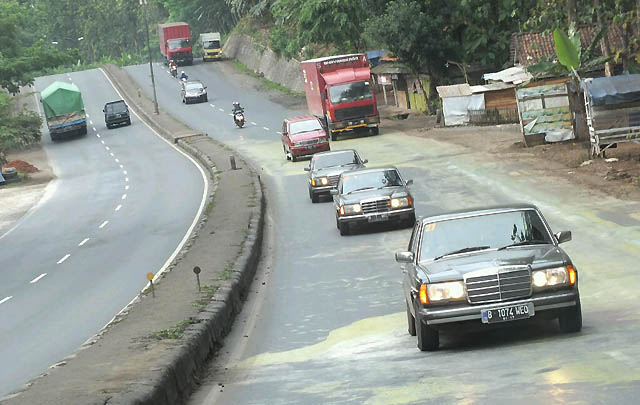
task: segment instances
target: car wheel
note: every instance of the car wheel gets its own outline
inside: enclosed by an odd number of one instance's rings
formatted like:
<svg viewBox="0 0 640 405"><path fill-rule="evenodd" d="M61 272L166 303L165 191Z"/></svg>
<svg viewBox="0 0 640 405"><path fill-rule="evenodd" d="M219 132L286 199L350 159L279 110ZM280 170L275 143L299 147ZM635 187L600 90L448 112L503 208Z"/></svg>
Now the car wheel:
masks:
<svg viewBox="0 0 640 405"><path fill-rule="evenodd" d="M340 229L340 226L337 214L336 215L336 228L339 229Z"/></svg>
<svg viewBox="0 0 640 405"><path fill-rule="evenodd" d="M182 101L185 105L186 103L186 99L184 98L183 97Z"/></svg>
<svg viewBox="0 0 640 405"><path fill-rule="evenodd" d="M106 124L106 128L109 129L113 128L112 127L111 124Z"/></svg>
<svg viewBox="0 0 640 405"><path fill-rule="evenodd" d="M344 222L338 222L338 228L340 232L340 235L343 236L349 235L349 224Z"/></svg>
<svg viewBox="0 0 640 405"><path fill-rule="evenodd" d="M374 135L374 136L379 134L379 128L377 127L373 127L375 128L370 128L370 135Z"/></svg>
<svg viewBox="0 0 640 405"><path fill-rule="evenodd" d="M332 141L336 141L337 139L337 134L333 133L331 133L331 139Z"/></svg>
<svg viewBox="0 0 640 405"><path fill-rule="evenodd" d="M318 203L319 201L319 195L312 193L310 193L312 203Z"/></svg>
<svg viewBox="0 0 640 405"><path fill-rule="evenodd" d="M576 306L567 310L563 311L560 315L558 319L559 323L560 331L564 333L573 333L578 332L582 329L582 324L581 305L579 299Z"/></svg>
<svg viewBox="0 0 640 405"><path fill-rule="evenodd" d="M296 162L298 160L298 156L297 158L292 152L291 154L291 160L292 162Z"/></svg>
<svg viewBox="0 0 640 405"><path fill-rule="evenodd" d="M284 151L285 160L290 160L289 154L288 154L286 149L284 145L283 148L283 153Z"/></svg>
<svg viewBox="0 0 640 405"><path fill-rule="evenodd" d="M129 118L127 121L127 125L131 125L131 121Z"/></svg>
<svg viewBox="0 0 640 405"><path fill-rule="evenodd" d="M439 345L439 332L436 330L425 324L421 321L419 316L415 316L415 326L417 338L417 347L422 351L434 351L438 349Z"/></svg>
<svg viewBox="0 0 640 405"><path fill-rule="evenodd" d="M408 303L406 303L406 308L408 324L408 332L410 336L416 336L416 325L414 316L411 314Z"/></svg>

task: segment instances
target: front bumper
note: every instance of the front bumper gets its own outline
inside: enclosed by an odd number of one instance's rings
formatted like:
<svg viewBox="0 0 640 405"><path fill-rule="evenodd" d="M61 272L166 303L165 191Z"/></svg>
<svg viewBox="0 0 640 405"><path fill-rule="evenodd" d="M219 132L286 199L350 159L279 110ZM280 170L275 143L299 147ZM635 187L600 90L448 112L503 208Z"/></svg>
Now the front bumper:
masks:
<svg viewBox="0 0 640 405"><path fill-rule="evenodd" d="M374 128L378 127L380 120L379 115L375 115L373 116L368 116L360 118L344 120L340 121L333 121L329 122L329 130L334 133L357 130L359 129Z"/></svg>
<svg viewBox="0 0 640 405"><path fill-rule="evenodd" d="M202 57L206 60L214 60L222 58L222 56L221 52L217 52L215 53L205 53Z"/></svg>
<svg viewBox="0 0 640 405"><path fill-rule="evenodd" d="M560 290L543 293L538 293L534 296L523 299L484 304L472 305L466 303L454 307L446 306L420 307L417 314L420 318L422 322L435 327L467 321L477 321L481 324L482 311L489 309L493 309L513 305L529 303L533 303L535 312L533 318L544 312L559 312L566 308L576 306L579 301L579 293L577 288L572 290Z"/></svg>
<svg viewBox="0 0 640 405"><path fill-rule="evenodd" d="M186 103L199 102L203 102L206 100L207 96L206 92L205 94L200 95L196 96L185 96L185 101Z"/></svg>
<svg viewBox="0 0 640 405"><path fill-rule="evenodd" d="M328 142L323 142L325 143L320 143L316 144L300 146L296 147L291 147L290 150L292 156L299 157L311 155L319 152L330 151L330 146Z"/></svg>
<svg viewBox="0 0 640 405"><path fill-rule="evenodd" d="M314 187L309 182L309 188L311 193L315 195L329 195L331 190L335 188L336 187L331 185L325 186L318 186Z"/></svg>
<svg viewBox="0 0 640 405"><path fill-rule="evenodd" d="M105 119L105 124L108 125L115 125L124 124L128 122L130 118L129 116L123 116L121 117Z"/></svg>
<svg viewBox="0 0 640 405"><path fill-rule="evenodd" d="M375 222L389 222L409 219L410 218L415 215L415 209L412 207L406 208L392 210L384 212L343 216L338 216L338 221L341 223L353 223L360 224ZM384 219L380 216L386 216L386 219Z"/></svg>

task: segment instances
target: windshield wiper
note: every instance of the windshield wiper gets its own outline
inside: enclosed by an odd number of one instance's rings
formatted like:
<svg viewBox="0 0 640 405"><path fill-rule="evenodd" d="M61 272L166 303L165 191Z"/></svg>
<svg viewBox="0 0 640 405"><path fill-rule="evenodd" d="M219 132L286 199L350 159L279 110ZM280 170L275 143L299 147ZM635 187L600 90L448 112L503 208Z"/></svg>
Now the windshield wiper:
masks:
<svg viewBox="0 0 640 405"><path fill-rule="evenodd" d="M357 188L359 189L352 190L347 193L348 194L359 191L369 190L371 189L375 189L375 187L363 187L361 188Z"/></svg>
<svg viewBox="0 0 640 405"><path fill-rule="evenodd" d="M486 245L482 246L468 247L457 250L438 256L433 259L435 261L440 259L446 256L454 255L455 254L464 253L481 250L489 249L491 247Z"/></svg>
<svg viewBox="0 0 640 405"><path fill-rule="evenodd" d="M540 240L528 240L524 241L518 242L501 247L497 249L498 251L507 249L507 248L511 247L529 245L542 244L546 244L550 243L548 241Z"/></svg>

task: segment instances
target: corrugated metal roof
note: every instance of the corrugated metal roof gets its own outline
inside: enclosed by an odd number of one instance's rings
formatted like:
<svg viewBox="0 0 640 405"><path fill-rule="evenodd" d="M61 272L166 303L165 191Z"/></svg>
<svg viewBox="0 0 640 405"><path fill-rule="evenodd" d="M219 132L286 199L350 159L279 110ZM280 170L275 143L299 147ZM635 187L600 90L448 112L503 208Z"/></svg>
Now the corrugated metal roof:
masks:
<svg viewBox="0 0 640 405"><path fill-rule="evenodd" d="M515 67L511 67L498 72L493 73L489 73L483 74L482 78L487 81L496 81L508 83L519 84L530 80L534 77L522 67L516 66Z"/></svg>
<svg viewBox="0 0 640 405"><path fill-rule="evenodd" d="M474 94L487 92L494 91L502 90L515 87L516 86L510 83L498 82L497 83L493 83L482 85L471 86L471 92Z"/></svg>
<svg viewBox="0 0 640 405"><path fill-rule="evenodd" d="M443 86L437 86L436 89L438 93L441 98L457 97L468 96L472 95L471 86L465 83L466 84L462 84Z"/></svg>

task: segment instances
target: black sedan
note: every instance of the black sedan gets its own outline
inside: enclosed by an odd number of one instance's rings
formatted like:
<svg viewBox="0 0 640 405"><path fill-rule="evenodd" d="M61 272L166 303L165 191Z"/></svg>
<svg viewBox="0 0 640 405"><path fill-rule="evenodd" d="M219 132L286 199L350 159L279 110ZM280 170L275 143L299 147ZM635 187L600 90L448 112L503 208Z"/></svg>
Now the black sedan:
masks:
<svg viewBox="0 0 640 405"><path fill-rule="evenodd" d="M560 330L564 332L576 332L581 330L582 320L578 283L578 272L569 257L557 244L571 240L571 233L567 231L554 234L539 210L534 205L513 205L449 213L428 217L416 222L407 250L396 254L396 261L403 263L403 285L408 321L408 331L413 336L417 335L419 350L436 350L439 345L439 331L462 331L502 325L531 318L558 319Z"/></svg>
<svg viewBox="0 0 640 405"><path fill-rule="evenodd" d="M411 227L415 221L414 200L407 186L413 183L412 180L405 181L395 167L390 166L380 168L360 169L342 173L336 189L330 191L334 198L334 205L336 216L336 225L342 235L348 235L354 226L380 222L396 222Z"/></svg>
<svg viewBox="0 0 640 405"><path fill-rule="evenodd" d="M343 172L363 168L368 161L362 160L356 150L352 149L317 153L313 156L308 166L304 170L309 172L308 181L308 188L309 196L313 203L317 203L321 195L330 195L330 190L336 188L340 176Z"/></svg>
<svg viewBox="0 0 640 405"><path fill-rule="evenodd" d="M182 103L188 104L194 102L208 102L207 87L203 83L197 80L192 80L188 81L182 81L181 91Z"/></svg>

